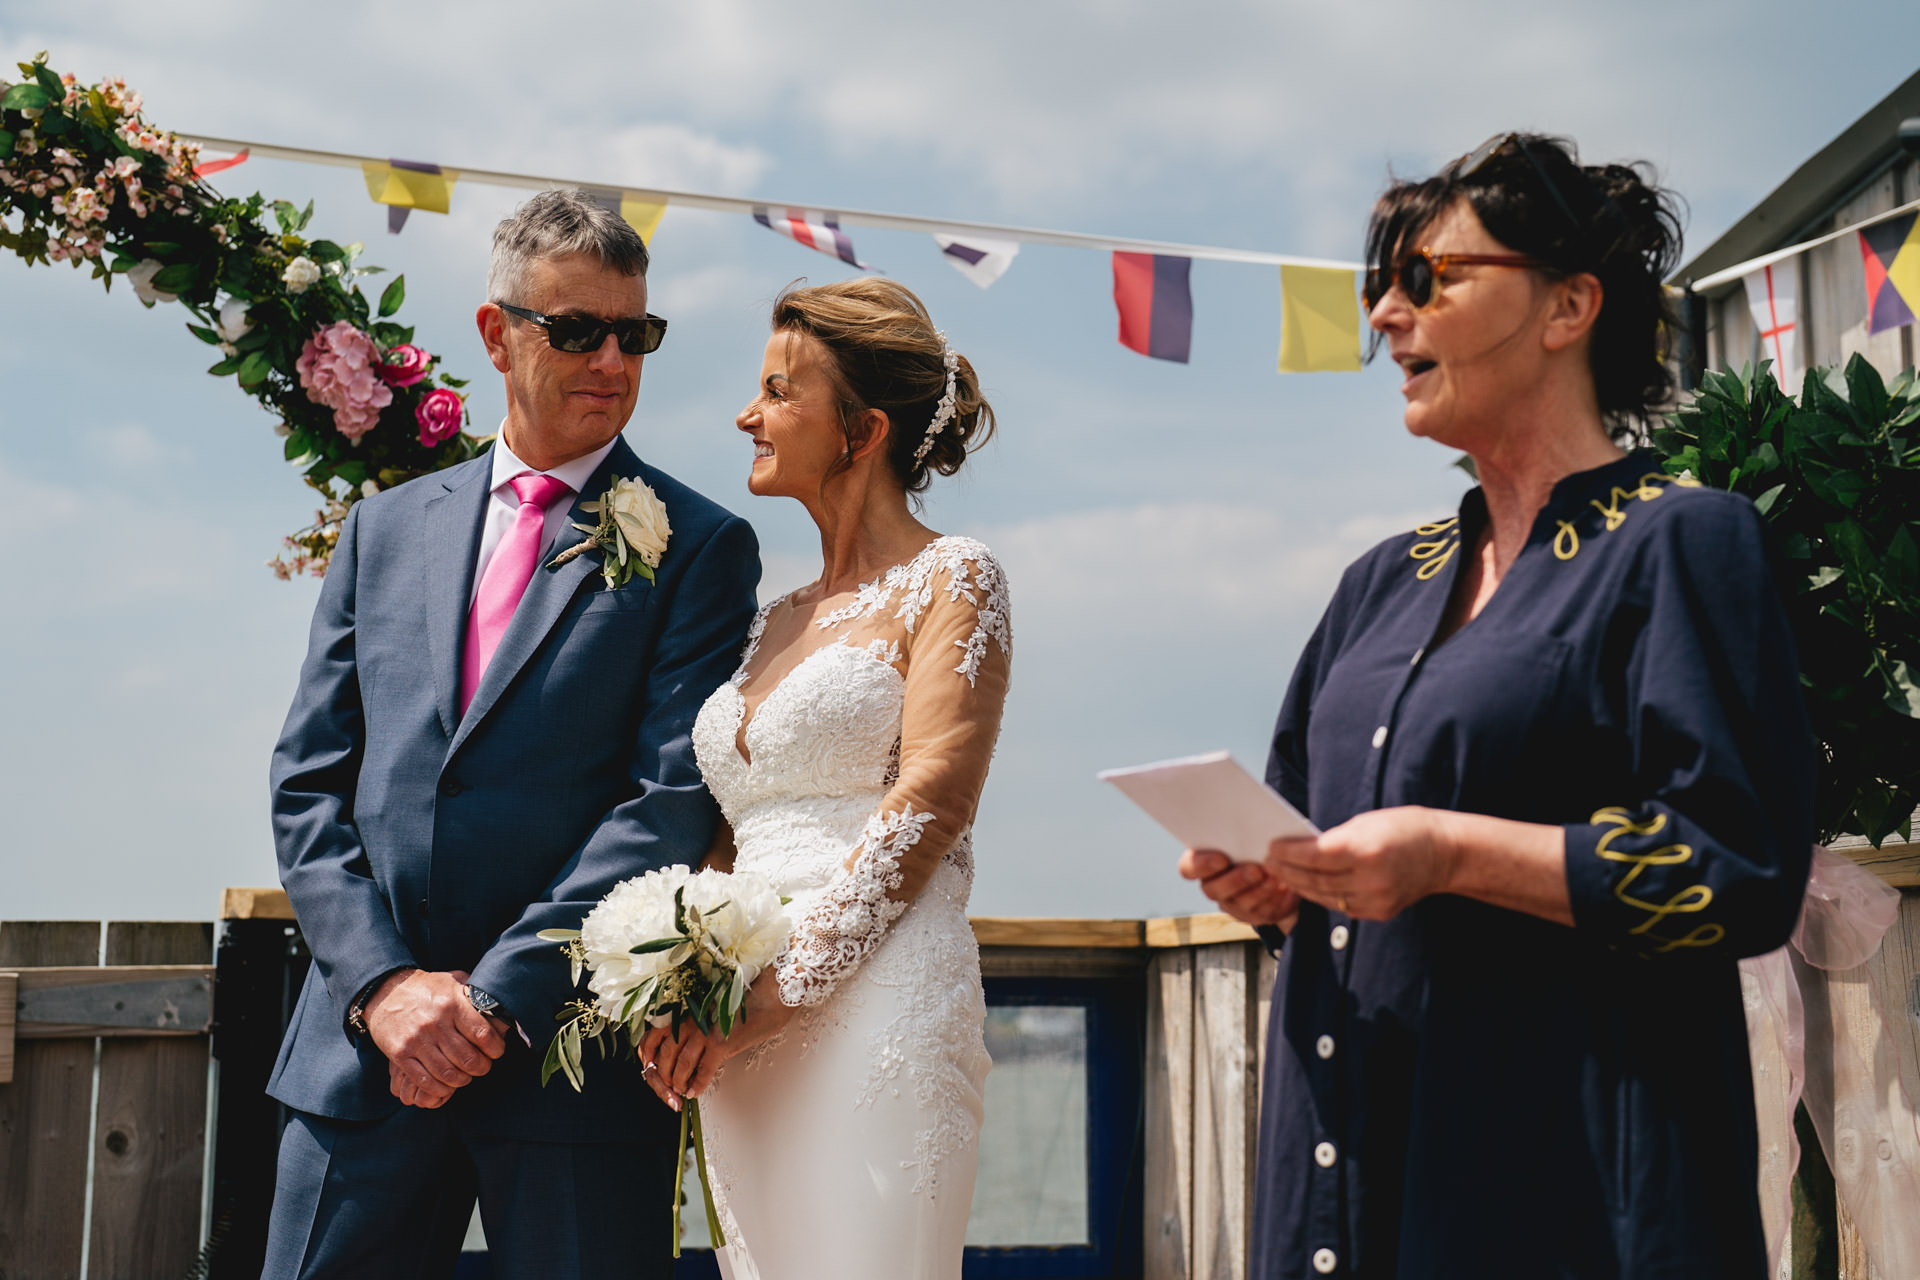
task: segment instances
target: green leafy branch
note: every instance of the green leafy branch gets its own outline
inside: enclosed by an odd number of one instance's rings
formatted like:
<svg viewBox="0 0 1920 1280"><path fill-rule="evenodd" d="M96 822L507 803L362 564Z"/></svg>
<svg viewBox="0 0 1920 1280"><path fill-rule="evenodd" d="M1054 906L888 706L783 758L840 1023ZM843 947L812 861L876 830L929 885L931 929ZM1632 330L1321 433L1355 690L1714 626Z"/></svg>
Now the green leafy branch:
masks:
<svg viewBox="0 0 1920 1280"><path fill-rule="evenodd" d="M1911 816L1920 800L1920 381L1910 369L1887 386L1873 366L1857 354L1845 366L1810 369L1797 400L1783 393L1767 366L1706 374L1697 397L1652 434L1670 473L1690 473L1704 484L1748 495L1771 525L1788 569L1787 592L1806 700L1822 764L1815 819L1822 842L1844 833L1863 834L1877 846L1893 833L1911 839Z"/></svg>

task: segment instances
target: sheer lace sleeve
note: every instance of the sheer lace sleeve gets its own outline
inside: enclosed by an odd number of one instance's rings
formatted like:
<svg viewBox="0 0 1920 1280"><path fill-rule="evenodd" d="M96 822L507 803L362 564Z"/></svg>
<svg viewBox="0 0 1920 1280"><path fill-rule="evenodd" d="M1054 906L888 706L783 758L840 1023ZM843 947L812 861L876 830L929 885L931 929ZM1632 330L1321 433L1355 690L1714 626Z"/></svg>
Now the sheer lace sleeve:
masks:
<svg viewBox="0 0 1920 1280"><path fill-rule="evenodd" d="M864 960L931 877L945 855L968 850L971 825L997 737L1009 681L1011 640L1007 591L1000 567L981 543L946 537L927 549L904 588L897 615L907 627L905 691L898 775L844 866L797 923L787 952L775 966L781 998L788 1005L815 1005Z"/></svg>

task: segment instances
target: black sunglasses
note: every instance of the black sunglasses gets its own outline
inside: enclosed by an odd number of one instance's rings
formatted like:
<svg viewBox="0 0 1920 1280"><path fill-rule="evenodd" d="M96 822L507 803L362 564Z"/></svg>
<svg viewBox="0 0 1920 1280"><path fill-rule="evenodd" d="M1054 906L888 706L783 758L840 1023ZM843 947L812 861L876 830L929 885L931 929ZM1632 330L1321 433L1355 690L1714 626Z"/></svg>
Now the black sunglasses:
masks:
<svg viewBox="0 0 1920 1280"><path fill-rule="evenodd" d="M1368 269L1362 292L1370 312L1397 282L1413 309L1422 309L1432 302L1448 270L1454 265L1481 265L1536 269L1543 265L1531 257L1509 254L1436 254L1424 246L1389 267Z"/></svg>
<svg viewBox="0 0 1920 1280"><path fill-rule="evenodd" d="M502 310L545 329L549 345L556 350L577 355L599 350L610 332L615 336L621 353L628 355L652 354L661 345L668 325L664 318L648 313L643 318L608 321L586 316L550 316L517 306L501 303Z"/></svg>

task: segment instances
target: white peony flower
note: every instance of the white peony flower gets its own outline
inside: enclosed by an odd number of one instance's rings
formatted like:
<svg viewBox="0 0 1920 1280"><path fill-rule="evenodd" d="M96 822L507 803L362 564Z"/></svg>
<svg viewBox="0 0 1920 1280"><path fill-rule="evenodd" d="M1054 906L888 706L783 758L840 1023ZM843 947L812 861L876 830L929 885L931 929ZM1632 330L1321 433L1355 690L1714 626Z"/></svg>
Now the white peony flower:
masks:
<svg viewBox="0 0 1920 1280"><path fill-rule="evenodd" d="M631 550L650 568L658 567L671 533L665 506L647 485L636 479L623 478L616 480L606 499L620 533Z"/></svg>
<svg viewBox="0 0 1920 1280"><path fill-rule="evenodd" d="M152 280L164 268L164 264L154 259L149 258L141 261L126 272L127 277L141 301L149 305L177 301L177 295L153 287Z"/></svg>
<svg viewBox="0 0 1920 1280"><path fill-rule="evenodd" d="M370 479L362 483L361 490L362 496L369 498L380 492L380 485L375 481Z"/></svg>
<svg viewBox="0 0 1920 1280"><path fill-rule="evenodd" d="M304 256L297 256L289 263L282 276L283 282L291 293L300 294L321 278L321 268L310 259Z"/></svg>
<svg viewBox="0 0 1920 1280"><path fill-rule="evenodd" d="M706 945L714 958L739 971L741 987L751 983L784 949L790 930L779 896L769 881L751 873L704 870L689 878L683 898L686 906L700 910Z"/></svg>
<svg viewBox="0 0 1920 1280"><path fill-rule="evenodd" d="M283 421L274 426L273 431L275 435L281 438L286 438L291 436L293 428L287 423Z"/></svg>
<svg viewBox="0 0 1920 1280"><path fill-rule="evenodd" d="M220 309L216 330L226 343L235 343L254 328L247 318L251 303L240 299L230 299Z"/></svg>
<svg viewBox="0 0 1920 1280"><path fill-rule="evenodd" d="M664 974L692 955L692 944L640 955L631 954L631 947L678 933L674 907L674 895L692 875L686 866L671 866L619 883L588 915L582 925L580 941L590 973L588 984L605 1016L617 1020L627 995L646 979Z"/></svg>

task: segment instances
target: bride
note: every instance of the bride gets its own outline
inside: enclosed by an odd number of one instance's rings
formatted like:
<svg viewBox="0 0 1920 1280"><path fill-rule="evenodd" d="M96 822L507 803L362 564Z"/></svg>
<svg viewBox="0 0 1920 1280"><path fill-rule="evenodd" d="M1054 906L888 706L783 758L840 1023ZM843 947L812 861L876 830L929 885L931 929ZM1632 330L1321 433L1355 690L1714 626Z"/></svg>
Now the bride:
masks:
<svg viewBox="0 0 1920 1280"><path fill-rule="evenodd" d="M789 950L747 993L744 1020L729 1036L655 1030L640 1047L647 1080L670 1106L701 1097L709 1167L728 1243L720 1259L731 1280L958 1278L974 1179L987 1057L978 953L965 911L973 872L970 828L996 739L1008 683L1011 641L1005 577L983 544L930 531L912 513L933 472L952 475L993 428L972 367L945 343L917 296L892 281L865 279L787 291L776 301L757 396L736 419L754 443L750 491L800 500L820 528L824 566L817 581L761 608L736 673L703 705L692 732L697 761L726 819L707 864L761 873L791 900Z"/></svg>

